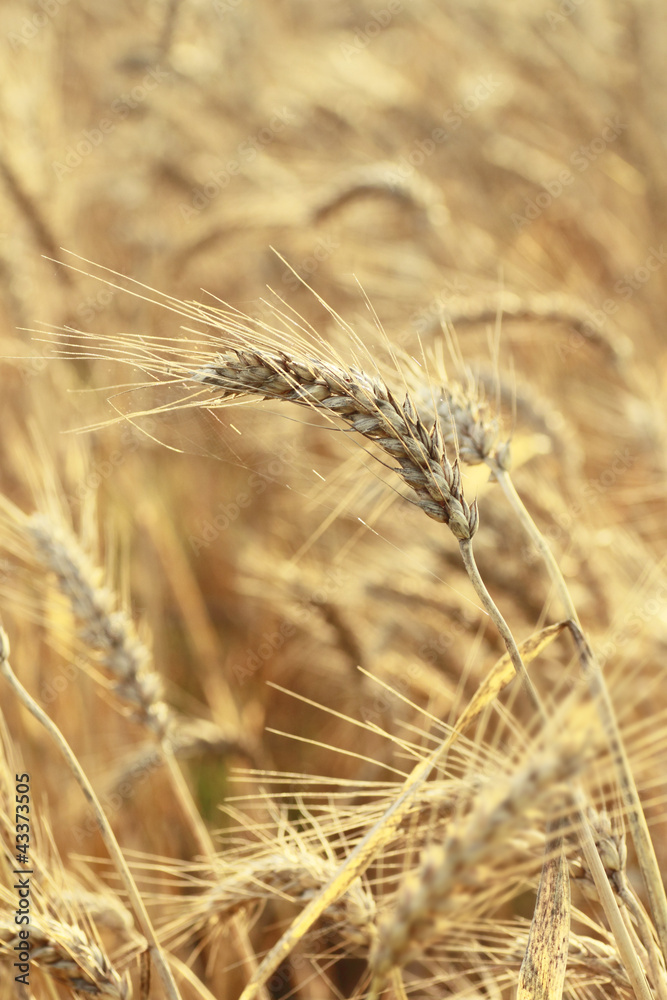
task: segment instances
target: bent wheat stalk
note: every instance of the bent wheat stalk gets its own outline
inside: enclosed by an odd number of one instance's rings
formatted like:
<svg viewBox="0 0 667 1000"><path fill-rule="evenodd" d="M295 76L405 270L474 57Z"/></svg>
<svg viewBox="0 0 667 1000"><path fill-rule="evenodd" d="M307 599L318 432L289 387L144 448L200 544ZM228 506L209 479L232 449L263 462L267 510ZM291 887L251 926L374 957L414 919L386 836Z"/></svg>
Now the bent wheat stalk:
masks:
<svg viewBox="0 0 667 1000"><path fill-rule="evenodd" d="M524 504L514 485L504 462L490 455L486 460L517 517L542 557L557 594L565 610L585 680L597 709L601 725L613 756L628 823L642 873L664 961L667 962L667 898L660 869L629 760L627 755L609 691L601 668L582 630L576 609L565 580L551 549Z"/></svg>
<svg viewBox="0 0 667 1000"><path fill-rule="evenodd" d="M550 548L527 510L515 488L508 471L510 459L508 444L498 444L498 426L474 388L468 393L460 387L445 385L428 401L422 396L423 407L438 414L443 421L449 416L450 437L457 441L460 454L471 464L486 464L501 487L519 520L543 558L555 589L568 617L567 624L575 640L582 670L614 760L624 803L648 893L663 953L666 941L664 931L667 914L667 903L657 861L628 759L602 672L581 629L577 612L560 568ZM633 952L613 895L606 881L600 859L591 857L595 849L585 810L579 809L578 824L583 850L595 874L595 882L606 914L615 932L619 949L630 975L637 996L646 995L647 986ZM467 569L474 583L476 570L469 541L460 540L462 555L472 563ZM476 590L483 601L482 580L478 577ZM577 788L578 806L585 800L582 790ZM504 623L496 622L501 635Z"/></svg>

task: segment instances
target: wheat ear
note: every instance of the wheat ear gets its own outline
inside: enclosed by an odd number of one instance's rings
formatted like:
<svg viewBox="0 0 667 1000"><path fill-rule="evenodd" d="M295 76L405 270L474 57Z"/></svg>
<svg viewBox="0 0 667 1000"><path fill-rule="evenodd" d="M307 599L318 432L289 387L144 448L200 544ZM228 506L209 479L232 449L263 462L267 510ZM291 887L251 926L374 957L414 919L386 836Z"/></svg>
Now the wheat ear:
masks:
<svg viewBox="0 0 667 1000"><path fill-rule="evenodd" d="M613 756L630 831L637 854L647 892L663 958L667 963L667 895L639 795L618 724L610 694L601 668L581 628L577 612L561 570L548 544L521 499L504 464L496 458L488 457L487 461L517 517L542 556L556 591L569 619L569 627L574 640L584 676L597 709L601 725Z"/></svg>
<svg viewBox="0 0 667 1000"><path fill-rule="evenodd" d="M607 739L612 751L637 849L659 929L661 900L653 898L665 894L657 873L657 864L634 781L602 673L580 629L577 613L561 571L550 549L525 507L514 487L508 472L510 457L508 445L496 445L498 434L497 422L489 417L487 405L474 393L456 385L444 385L429 401L423 388L421 395L423 406L438 414L443 422L449 417L450 435L459 444L459 451L473 464L486 463L509 499L515 513L542 555L553 583L568 616L568 625L575 639L581 663ZM616 936L619 949L638 997L647 995L648 987L599 857L593 832L589 829L585 794L578 786L575 791L578 825L582 847L604 909ZM470 559L469 575L484 603L483 583L474 563L469 540L460 540L463 559ZM501 618L496 624L502 636L505 625Z"/></svg>
<svg viewBox="0 0 667 1000"><path fill-rule="evenodd" d="M317 224L322 222L351 201L370 196L383 196L398 200L416 210L424 213L429 221L443 221L449 218L449 214L443 202L440 190L424 177L418 174L412 174L406 178L401 175L397 165L388 161L353 168L340 177L320 198L311 210L312 221Z"/></svg>
<svg viewBox="0 0 667 1000"><path fill-rule="evenodd" d="M170 939L182 940L197 934L211 922L227 919L237 913L269 900L289 901L302 908L321 890L337 871L338 863L315 852L302 843L298 831L288 831L274 849L216 857L212 871L204 874L205 892L179 899L174 916L165 927ZM373 938L375 923L375 904L373 898L358 876L343 894L329 905L320 918L322 926L346 946L346 954L366 954ZM196 866L175 866L171 870L176 878L189 886L197 875Z"/></svg>
<svg viewBox="0 0 667 1000"><path fill-rule="evenodd" d="M441 419L437 416L429 429L420 416L409 394L399 403L383 380L354 368L344 369L322 360L297 358L287 354L238 348L228 350L192 374L195 380L218 388L225 397L249 396L287 401L310 406L341 418L350 428L376 444L398 464L397 473L416 495L415 503L431 518L447 525L459 542L464 565L479 597L504 640L515 670L538 713L545 717L539 698L530 680L511 632L488 592L477 569L472 549L472 539L480 523L476 500L469 506L464 497L458 460L451 464L446 455Z"/></svg>
<svg viewBox="0 0 667 1000"><path fill-rule="evenodd" d="M104 997L110 1000L129 1000L131 993L129 981L126 975L120 977L98 944L87 936L78 926L44 917L32 919L28 929L30 936L30 961L76 993L83 993L89 996ZM12 954L13 948L22 946L14 924L9 920L2 920L0 924L0 949Z"/></svg>
<svg viewBox="0 0 667 1000"><path fill-rule="evenodd" d="M481 867L509 831L533 805L538 805L547 792L554 795L558 786L579 769L582 761L582 746L556 746L536 758L531 759L499 788L497 782L488 782L479 790L472 808L462 820L451 822L443 846L434 846L426 850L418 873L403 883L394 912L382 921L370 963L374 975L369 1000L376 1000L382 991L392 968L403 964L435 935L437 919L456 907L456 886L470 888L475 882L474 869Z"/></svg>
<svg viewBox="0 0 667 1000"><path fill-rule="evenodd" d="M623 833L615 833L607 813L589 809L589 825L592 831L596 847L611 887L632 918L631 931L637 934L640 944L638 951L644 951L654 988L660 1000L667 1000L667 981L664 964L655 940L653 930L648 917L632 886L628 881L626 873L627 850ZM583 858L581 864L581 871L578 878L587 896L597 898L597 888L591 878Z"/></svg>
<svg viewBox="0 0 667 1000"><path fill-rule="evenodd" d="M341 418L353 430L373 441L399 465L397 472L416 494L416 503L429 517L446 524L458 539L471 538L477 529L479 520L476 504L468 505L464 499L458 462L451 464L445 454L440 422L436 420L429 431L420 418L409 394L401 405L382 380L354 368L344 369L321 360L295 358L284 353L274 354L261 350L234 349L227 351L192 375L194 379L222 390L227 397L247 395L268 399L278 399L308 405Z"/></svg>
<svg viewBox="0 0 667 1000"><path fill-rule="evenodd" d="M128 894L129 900L147 944L148 948L169 1000L181 1000L179 991L156 936L147 911L112 829L92 786L65 738L58 728L22 686L11 667L9 660L9 641L4 629L0 628L0 671L13 690L18 699L36 720L43 726L60 750L94 814L104 843Z"/></svg>
<svg viewBox="0 0 667 1000"><path fill-rule="evenodd" d="M49 517L39 514L19 518L26 532L32 539L43 565L56 574L60 591L68 598L74 613L83 627L81 638L101 654L104 670L114 682L114 692L119 701L131 707L133 717L157 738L173 791L201 854L213 864L214 845L176 758L184 734L181 724L169 706L161 699L162 685L158 673L153 669L149 650L137 636L129 615L117 609L116 596L102 583L103 575L65 524L57 524ZM240 956L250 978L256 967L255 956L242 922L236 918L231 922ZM202 728L202 736L210 736L211 724L206 722Z"/></svg>
<svg viewBox="0 0 667 1000"><path fill-rule="evenodd" d="M634 354L634 346L630 338L591 322L590 311L586 304L568 295L558 293L544 294L519 294L509 291L505 291L488 296L450 296L443 305L439 315L432 325L441 324L443 319L455 327L467 324L487 324L497 321L499 314L513 320L531 322L538 321L566 324L578 335L599 347L619 370Z"/></svg>

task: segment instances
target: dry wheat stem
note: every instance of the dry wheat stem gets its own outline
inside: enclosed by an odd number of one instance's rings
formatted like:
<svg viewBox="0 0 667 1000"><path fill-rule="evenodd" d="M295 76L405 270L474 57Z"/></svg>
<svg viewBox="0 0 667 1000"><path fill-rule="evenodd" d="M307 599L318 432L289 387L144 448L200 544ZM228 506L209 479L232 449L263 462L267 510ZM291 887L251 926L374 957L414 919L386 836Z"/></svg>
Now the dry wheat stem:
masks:
<svg viewBox="0 0 667 1000"><path fill-rule="evenodd" d="M612 888L632 918L631 933L636 933L650 970L652 983L660 1000L667 998L667 981L662 957L657 947L654 932L647 915L626 876L627 852L624 833L617 834L613 832L611 822L606 812L601 813L591 808L589 812L589 823L595 840L595 844L606 874ZM587 879L591 875L586 870L584 865L583 879Z"/></svg>
<svg viewBox="0 0 667 1000"><path fill-rule="evenodd" d="M147 911L112 829L93 788L66 740L58 728L34 700L20 683L9 663L9 641L4 629L0 628L0 670L22 704L45 729L64 757L83 794L94 814L105 846L122 880L132 907L169 1000L181 1000L179 992L156 936Z"/></svg>
<svg viewBox="0 0 667 1000"><path fill-rule="evenodd" d="M547 792L554 795L558 786L579 769L582 761L582 746L556 746L536 759L532 759L509 779L499 793L497 782L488 782L477 795L474 806L464 818L451 824L442 847L436 845L425 851L419 873L407 879L400 890L395 911L382 921L371 959L373 981L369 1000L376 1000L383 990L391 969L396 966L403 965L435 936L437 920L456 907L456 887L464 884L468 889L476 883L475 869L483 868L509 830L518 823L533 804L539 804Z"/></svg>
<svg viewBox="0 0 667 1000"><path fill-rule="evenodd" d="M437 419L430 433L417 415L411 400L407 398L402 408L398 406L382 382L355 370L345 371L338 367L317 361L296 361L291 356L252 350L230 350L215 361L206 365L191 376L202 382L222 388L225 396L254 395L262 398L285 399L317 407L329 413L338 413L348 425L376 443L399 462L399 475L417 491L417 502L431 517L449 524L459 541L468 540L475 531L477 516L475 505L468 509L461 494L458 467L441 461L445 486L443 490L442 476L434 476L432 441L437 441L439 451L444 459L443 435ZM476 458L480 459L484 450L477 446Z"/></svg>
<svg viewBox="0 0 667 1000"><path fill-rule="evenodd" d="M465 568L478 596L501 636L505 644L513 666L517 675L531 699L533 706L541 717L544 722L547 718L545 710L528 674L515 640L508 626L489 593L482 579L475 561L471 539L459 540L459 545Z"/></svg>
<svg viewBox="0 0 667 1000"><path fill-rule="evenodd" d="M337 872L296 919L263 961L256 976L248 985L242 996L242 1000L251 1000L260 984L267 981L297 943L309 930L315 922L367 867L392 838L417 797L427 787L436 790L433 785L425 786L426 781L465 727L510 678L502 681L496 668L496 684L481 690L462 714L456 726L428 758L418 763L405 781L397 797L363 837ZM542 650L543 644L532 637L521 646L527 660L532 659ZM509 660L507 653L495 667L501 667L505 659ZM442 806L442 791L435 797ZM433 803L434 796L428 794L426 801Z"/></svg>
<svg viewBox="0 0 667 1000"><path fill-rule="evenodd" d="M547 570L568 618L579 624L579 620L577 612L561 570L550 547L525 506L515 487L509 472L495 456L487 456L485 460L495 477L509 502L517 517L544 560Z"/></svg>
<svg viewBox="0 0 667 1000"><path fill-rule="evenodd" d="M300 906L306 905L334 875L338 866L336 861L322 856L301 843L298 834L294 834L282 844L278 842L275 849L252 856L215 857L211 874L206 872L203 879L210 884L203 893L186 897L176 904L173 918L162 930L162 934L178 940L197 934L211 922L222 920L265 900L284 900ZM357 877L345 892L322 913L321 921L345 946L347 955L367 952L373 938L375 914L374 898ZM189 883L198 870L187 867L175 871Z"/></svg>
<svg viewBox="0 0 667 1000"><path fill-rule="evenodd" d="M390 806L363 837L337 871L322 888L321 892L311 900L261 962L259 968L242 993L240 1000L252 1000L289 954L296 944L322 915L350 886L359 875L363 873L385 844L389 842L412 806L415 797L450 746L448 738L426 759L416 765L404 783L401 790Z"/></svg>
<svg viewBox="0 0 667 1000"><path fill-rule="evenodd" d="M401 407L382 381L355 369L346 370L322 361L296 359L284 353L276 354L261 350L231 349L193 374L196 380L221 390L224 397L250 396L296 402L339 416L353 429L374 442L399 463L398 473L417 493L417 504L431 517L447 524L460 542L464 563L476 590L500 631L515 669L530 693L534 705L544 715L512 635L489 595L476 567L470 543L478 525L477 504L468 506L463 496L458 463L451 465L446 457L440 417L436 418L429 432L408 395ZM266 957L242 996L250 997L275 969L298 939L363 868L388 832L396 817L402 815L405 798L403 794L392 809L355 849L338 877L334 877L318 898L295 920L290 929Z"/></svg>
<svg viewBox="0 0 667 1000"><path fill-rule="evenodd" d="M568 624L576 645L583 672L598 710L605 737L610 747L619 782L627 820L642 872L664 961L667 955L667 899L661 873L635 782L616 719L612 702L600 667L578 625L573 621Z"/></svg>
<svg viewBox="0 0 667 1000"><path fill-rule="evenodd" d="M517 516L544 559L549 574L570 620L569 627L575 641L584 675L599 715L602 727L614 760L628 821L647 891L664 961L667 961L667 896L631 767L627 756L609 692L601 669L582 631L577 613L564 577L550 548L521 499L507 471L496 461L490 460L489 464Z"/></svg>
<svg viewBox="0 0 667 1000"><path fill-rule="evenodd" d="M635 994L637 1000L653 1000L644 970L641 965L617 904L596 844L591 826L587 815L589 808L584 791L576 784L572 791L576 818L578 822L578 835L587 865L592 877L616 944L618 952Z"/></svg>
<svg viewBox="0 0 667 1000"><path fill-rule="evenodd" d="M136 721L145 725L158 741L176 799L203 856L212 859L215 852L211 838L175 757L180 735L179 723L171 709L160 697L162 687L159 675L152 669L150 651L136 635L130 617L116 607L116 598L110 589L101 585L102 571L95 566L74 535L63 525L57 526L50 518L39 513L23 519L27 533L32 540L42 563L56 575L60 589L69 600L73 611L83 626L81 638L102 655L105 671L115 680L114 692L121 702L130 703ZM243 964L250 978L256 966L255 956L242 921L236 918L231 923Z"/></svg>
<svg viewBox="0 0 667 1000"><path fill-rule="evenodd" d="M43 916L31 919L29 927L30 961L67 986L75 993L84 993L89 996L105 997L111 1000L128 1000L131 995L128 975L120 976L96 941L90 939L78 926ZM15 946L21 945L14 923L7 919L0 922L0 950L6 950L10 955Z"/></svg>
<svg viewBox="0 0 667 1000"><path fill-rule="evenodd" d="M667 1000L667 977L663 960L656 941L653 927L645 910L632 887L627 881L624 872L618 872L617 877L613 879L615 887L619 897L630 916L638 938L646 954L652 983L660 1000Z"/></svg>

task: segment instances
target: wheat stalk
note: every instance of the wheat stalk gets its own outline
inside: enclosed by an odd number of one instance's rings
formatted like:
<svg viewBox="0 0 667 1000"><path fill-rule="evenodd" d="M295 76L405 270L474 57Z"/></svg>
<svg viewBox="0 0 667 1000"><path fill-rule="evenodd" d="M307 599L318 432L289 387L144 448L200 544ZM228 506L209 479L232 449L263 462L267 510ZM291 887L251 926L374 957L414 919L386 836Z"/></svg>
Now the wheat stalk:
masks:
<svg viewBox="0 0 667 1000"><path fill-rule="evenodd" d="M667 899L636 786L602 672L580 627L578 615L562 573L550 548L528 512L515 488L509 473L509 450L506 444L496 447L485 409L479 407L476 397L459 388L458 392L442 391L440 406L447 405L454 435L465 442L466 452L474 464L484 462L490 469L509 500L514 512L540 553L568 617L568 625L575 641L584 673L606 737L612 751L628 818L650 900L663 956L657 957L648 929L644 930L643 937L648 939L648 953L654 981L662 994L667 935ZM602 903L611 925L616 927L619 944L626 966L633 966L630 974L636 989L645 994L646 985L627 933L623 927L613 896L602 876L604 859L593 858L593 852L599 847L592 830L588 830L588 811L582 807L585 799L582 789L577 788L578 826L584 850ZM473 554L465 552L468 544L463 540L460 544L464 560ZM472 580L476 566L468 569Z"/></svg>
<svg viewBox="0 0 667 1000"><path fill-rule="evenodd" d="M576 609L561 570L550 548L519 495L503 462L493 455L485 459L510 503L515 514L540 553L569 620L569 626L592 699L596 706L602 728L613 755L627 817L651 906L651 910L658 934L663 962L667 960L667 896L638 791L616 717L612 700L601 668L582 630Z"/></svg>
<svg viewBox="0 0 667 1000"><path fill-rule="evenodd" d="M458 461L451 465L444 452L445 441L455 439L460 454L461 442L469 461L494 463L500 472L506 471L508 451L494 442L495 427L480 429L483 414L480 407L473 408L444 388L434 407L434 420L429 428L409 394L400 405L382 380L358 370L288 352L262 348L252 342L249 332L253 322L239 314L230 316L200 307L177 304L173 309L212 322L227 333L240 334L243 347L226 349L189 372L177 360L181 348L174 348L175 366L167 366L159 356L160 344L138 347L134 359L149 370L180 372L179 381L193 380L218 389L222 400L242 396L291 401L340 418L348 427L371 441L398 463L397 473L416 493L415 503L437 521L448 524L460 545L465 567L484 606L502 634L517 674L526 682L525 670L512 634L493 603L477 569L472 550L472 539L478 525L477 504L467 505L462 492ZM609 889L599 857L588 859L602 898ZM264 978L278 954L277 945L259 971ZM578 799L578 824L585 829L584 798ZM544 713L533 687L527 685L535 706L544 719ZM636 965L632 974L635 986L641 993L641 971ZM585 851L595 852L594 838L582 836ZM248 991L259 984L260 976L254 976ZM627 941L623 959L630 962L627 952ZM269 328L260 323L259 327L272 334ZM606 912L611 899L605 898ZM623 930L617 923L615 933Z"/></svg>
<svg viewBox="0 0 667 1000"><path fill-rule="evenodd" d="M179 992L163 952L157 940L151 921L112 829L90 782L61 732L20 683L9 663L9 641L4 629L0 628L0 671L20 702L46 730L64 757L83 794L94 813L101 836L128 893L131 906L147 942L151 956L162 981L169 1000L180 1000Z"/></svg>
<svg viewBox="0 0 667 1000"><path fill-rule="evenodd" d="M597 707L602 727L613 754L621 790L658 932L662 953L660 962L650 946L649 951L654 980L662 991L662 970L667 952L667 899L638 793L604 677L595 657L581 629L577 611L560 568L549 546L528 511L515 488L509 473L509 449L507 445L496 446L497 430L495 422L490 422L486 406L481 406L475 393L455 385L454 389L444 387L435 403L437 409L446 408L449 412L453 435L464 444L464 453L473 464L485 462L500 485L514 512L540 553L569 620L569 624L592 698ZM600 868L596 866L598 891L606 894L603 900L606 910L613 903L600 879ZM580 830L588 823L587 817L580 811ZM630 956L630 948L622 949L627 960ZM465 541L460 543L465 560Z"/></svg>
<svg viewBox="0 0 667 1000"><path fill-rule="evenodd" d="M596 847L611 887L620 901L632 918L631 932L639 937L637 951L645 957L645 963L650 970L652 983L660 1000L667 1000L667 980L664 961L655 940L655 932L633 887L628 881L626 872L627 852L624 833L614 831L611 821L606 811L599 812L590 808L588 816ZM586 861L582 857L576 879L588 897L597 898L597 888L586 865Z"/></svg>
<svg viewBox="0 0 667 1000"><path fill-rule="evenodd" d="M114 681L114 692L119 701L130 706L134 718L149 729L157 739L173 791L202 855L212 859L214 852L213 842L176 759L177 753L198 743L191 725L180 720L160 696L162 689L160 677L152 668L150 653L144 643L139 640L128 615L117 609L115 596L109 588L102 585L102 571L93 563L73 533L64 524L55 524L51 518L37 513L23 521L26 532L32 539L44 565L56 575L60 590L68 597L74 613L83 626L81 637L89 646L102 653L102 664L106 672ZM232 924L240 953L250 975L256 966L245 928L236 919ZM199 732L199 744L213 745L213 729L218 746L227 744L226 734L204 719ZM234 745L247 748L247 741L239 736Z"/></svg>
<svg viewBox="0 0 667 1000"><path fill-rule="evenodd" d="M394 912L382 920L370 962L374 974L370 997L374 1000L379 996L392 969L405 963L435 935L437 921L457 906L457 890L467 892L477 884L485 863L495 854L509 830L516 826L529 808L539 806L546 794L556 795L568 777L580 770L582 759L582 746L551 747L552 749L530 759L499 787L495 781L481 787L467 816L449 825L443 846L435 845L424 851L419 871L403 883Z"/></svg>

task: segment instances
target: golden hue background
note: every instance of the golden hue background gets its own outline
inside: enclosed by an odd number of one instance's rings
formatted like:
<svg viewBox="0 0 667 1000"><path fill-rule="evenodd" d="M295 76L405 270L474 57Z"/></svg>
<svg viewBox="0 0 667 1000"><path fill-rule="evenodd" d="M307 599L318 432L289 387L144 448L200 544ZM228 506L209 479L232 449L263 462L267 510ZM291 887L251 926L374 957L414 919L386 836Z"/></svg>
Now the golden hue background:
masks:
<svg viewBox="0 0 667 1000"><path fill-rule="evenodd" d="M344 351L346 337L299 276L354 329L369 351L388 357L387 341L414 356L440 341L450 319L464 358L495 392L500 381L505 426L513 432L518 486L561 561L583 621L601 652L654 827L661 864L667 865L664 818L665 608L665 316L667 312L667 89L664 82L667 11L657 0L500 2L239 0L101 3L96 0L5 1L0 8L0 487L9 499L30 512L37 478L54 474L75 522L96 494L102 562L152 647L170 701L183 715L212 720L232 735L230 753L194 753L184 766L207 822L222 826L219 801L273 786L245 773L250 766L323 777L313 792L333 781L389 780L384 764L403 767L390 743L267 685L269 681L346 715L394 729L401 722L429 728L418 708L448 720L503 650L474 601L449 533L379 485L378 470L350 440L303 414L271 407L154 415L147 436L120 422L77 436L67 433L164 402L163 390L118 393L142 376L109 360L58 360L41 328L178 337L180 316L85 275L99 265L181 300L218 298L254 317L270 317L268 286ZM30 583L10 553L0 562L3 623L11 637L14 668L63 730L103 796L144 736L86 676L68 679L73 647L46 598L23 600ZM468 496L480 495L479 564L507 619L521 638L551 619L549 582L517 531L494 484L466 472ZM32 777L34 802L61 853L104 855L86 820L85 806L44 735L1 694L15 751ZM194 853L159 773L151 773L109 810L124 848L188 859ZM351 995L364 964L342 963L298 988L308 998ZM554 647L536 668L540 689L556 698L565 685L570 651ZM216 997L237 996L242 975L198 958L194 963ZM275 940L286 914L268 909L253 931L258 954ZM358 674L358 663L399 691L409 704ZM509 997L516 968L497 987ZM517 900L500 914L531 912ZM497 366L491 333L501 323ZM299 811L287 781L284 804Z"/></svg>

